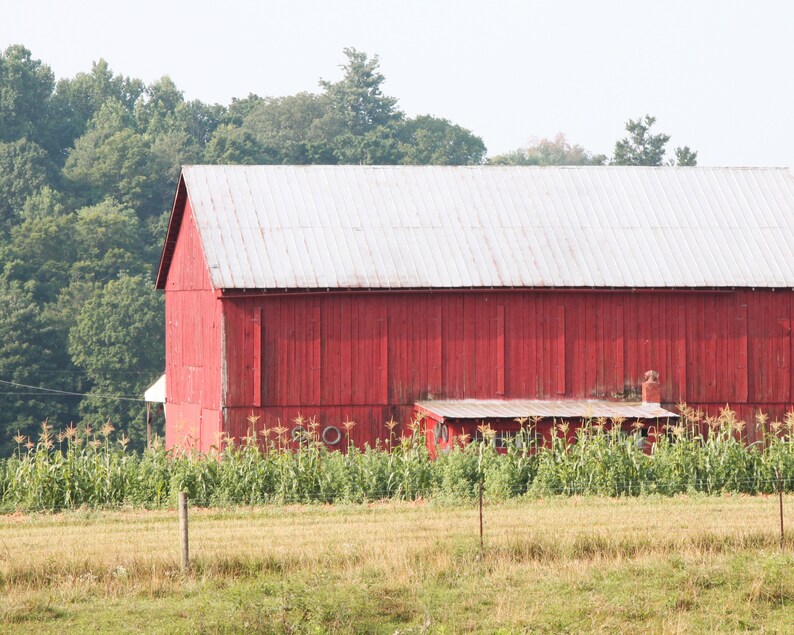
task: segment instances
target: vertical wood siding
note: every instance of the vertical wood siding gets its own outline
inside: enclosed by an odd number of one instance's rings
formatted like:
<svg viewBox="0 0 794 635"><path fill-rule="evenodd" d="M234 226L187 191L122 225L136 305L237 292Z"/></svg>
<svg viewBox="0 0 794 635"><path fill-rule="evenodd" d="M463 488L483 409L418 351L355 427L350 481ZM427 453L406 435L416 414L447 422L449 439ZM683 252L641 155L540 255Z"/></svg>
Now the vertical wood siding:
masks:
<svg viewBox="0 0 794 635"><path fill-rule="evenodd" d="M391 417L407 423L414 401L430 398L514 398L547 399L571 398L638 399L645 371L658 370L665 403L686 402L714 414L728 402L750 423L759 409L777 418L792 407L792 291L744 290L727 292L574 292L540 291L504 292L346 293L258 296L224 299L227 382L225 398L227 431L233 435L246 434L246 417L255 412L261 425L288 424L296 415L317 416L322 425L336 425L348 418L357 422L352 435L355 443L371 442L386 435L383 423Z"/></svg>
<svg viewBox="0 0 794 635"><path fill-rule="evenodd" d="M197 230L188 200L183 218L179 239L175 248L165 290L167 400L166 405L166 442L168 446L194 443L205 449L216 442L220 431L221 385L221 304L210 282Z"/></svg>

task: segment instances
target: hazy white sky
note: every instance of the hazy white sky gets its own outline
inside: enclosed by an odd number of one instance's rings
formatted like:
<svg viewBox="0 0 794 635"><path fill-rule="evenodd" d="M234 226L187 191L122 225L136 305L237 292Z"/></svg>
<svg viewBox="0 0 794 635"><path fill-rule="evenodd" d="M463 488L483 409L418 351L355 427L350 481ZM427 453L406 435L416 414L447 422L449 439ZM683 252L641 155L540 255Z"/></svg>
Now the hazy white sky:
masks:
<svg viewBox="0 0 794 635"><path fill-rule="evenodd" d="M380 56L385 92L398 98L401 108L410 115L431 114L447 118L482 136L491 155L524 146L530 137L552 136L559 132L593 152L610 154L626 120L648 113L657 115L657 129L672 135L670 146L689 145L699 151L700 165L794 166L794 92L791 69L794 62L794 3L789 0L704 0L670 1L567 0L542 2L530 0L294 0L290 1L218 0L115 0L0 0L0 47L23 43L61 78L89 71L94 60L107 59L113 71L149 82L168 74L189 99L228 104L232 97L288 95L300 91L317 91L319 78L336 80L346 45Z"/></svg>

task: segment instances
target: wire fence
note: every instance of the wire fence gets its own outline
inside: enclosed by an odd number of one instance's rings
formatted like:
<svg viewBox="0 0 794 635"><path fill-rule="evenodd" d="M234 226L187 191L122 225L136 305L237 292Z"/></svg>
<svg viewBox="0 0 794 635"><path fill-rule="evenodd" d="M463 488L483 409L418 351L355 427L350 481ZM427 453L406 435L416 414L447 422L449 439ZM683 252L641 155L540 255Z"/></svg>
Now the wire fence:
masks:
<svg viewBox="0 0 794 635"><path fill-rule="evenodd" d="M181 560L183 569L189 568L189 533L187 529L188 524L188 497L184 492L180 492L178 505L180 522L181 536L180 542L182 555ZM782 475L772 481L768 482L767 486L776 488L778 501L780 541L780 548L784 549L786 545L784 499L784 486L792 484L792 479L783 480ZM484 549L486 505L486 499L484 493L484 482L481 478L477 483L476 488L475 503L478 511L479 543L480 549ZM554 496L588 495L589 490L583 488L579 492L570 487L562 487L557 490L548 492ZM519 497L527 494L526 489L517 489L512 491L513 497ZM680 488L680 483L670 484L668 490L675 488ZM623 484L630 487L634 483L627 482ZM664 486L658 490L664 492ZM313 502L325 502L319 499ZM642 490L638 489L638 493Z"/></svg>
<svg viewBox="0 0 794 635"><path fill-rule="evenodd" d="M61 508L54 513L0 515L0 571L9 583L31 562L45 576L55 575L113 577L135 569L155 575L221 572L241 567L252 573L263 569L283 572L291 567L321 567L333 563L351 566L383 556L409 563L452 545L465 556L522 558L552 563L567 558L638 558L649 554L726 553L754 550L793 552L794 534L787 526L794 494L784 494L779 480L774 495L702 495L618 497L589 496L586 491L559 491L543 497L525 496L507 500L489 497L484 482L478 480L472 497L452 501L439 498L409 500L373 499L357 504L327 505L321 498L256 506L218 505L212 500L190 499L182 492L170 506L152 510L116 504L91 508ZM12 557L13 552L23 553L24 558Z"/></svg>
<svg viewBox="0 0 794 635"><path fill-rule="evenodd" d="M453 483L435 483L416 484L397 482L386 487L372 486L365 482L321 483L290 482L286 479L278 481L273 488L220 487L191 482L192 491L177 488L172 492L168 483L163 483L161 497L149 493L139 498L133 493L127 496L116 493L109 485L105 491L100 487L94 495L84 491L79 501L55 502L48 500L39 504L29 499L18 501L0 499L0 517L5 513L49 514L66 512L156 510L177 509L179 495L183 493L189 498L191 507L224 509L300 505L365 505L390 501L395 502L427 501L450 505L466 505L475 502L481 497L486 505L518 499L533 500L560 497L609 497L616 498L669 497L687 495L703 497L748 495L763 496L794 493L794 474L765 479L758 477L683 477L674 481L644 480L585 473L571 476L570 482L558 483L528 481L517 484L504 483L490 473L479 479L463 478ZM123 500L112 500L111 496L120 496Z"/></svg>

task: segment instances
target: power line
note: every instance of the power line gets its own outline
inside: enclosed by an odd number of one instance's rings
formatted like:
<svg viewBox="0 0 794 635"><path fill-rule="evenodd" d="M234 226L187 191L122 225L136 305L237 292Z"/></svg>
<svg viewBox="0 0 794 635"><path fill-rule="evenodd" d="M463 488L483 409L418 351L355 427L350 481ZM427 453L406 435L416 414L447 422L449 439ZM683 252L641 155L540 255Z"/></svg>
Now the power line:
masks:
<svg viewBox="0 0 794 635"><path fill-rule="evenodd" d="M46 393L30 391L21 392L1 391L0 396L39 396L43 397L47 396L58 397L76 397L80 395Z"/></svg>
<svg viewBox="0 0 794 635"><path fill-rule="evenodd" d="M101 399L138 402L145 403L145 399L133 397L129 397L113 395L107 395L91 393L86 393L67 391L19 383L0 379L0 384L35 390L40 392L30 394L54 396L58 395L63 396L89 397ZM9 395L14 393L5 393Z"/></svg>
<svg viewBox="0 0 794 635"><path fill-rule="evenodd" d="M68 374L72 375L76 374L83 375L89 375L89 371L78 369L39 369L35 372L39 374ZM142 376L149 373L148 371L130 370L125 370L96 369L93 373L109 374L107 375L114 374L135 375Z"/></svg>

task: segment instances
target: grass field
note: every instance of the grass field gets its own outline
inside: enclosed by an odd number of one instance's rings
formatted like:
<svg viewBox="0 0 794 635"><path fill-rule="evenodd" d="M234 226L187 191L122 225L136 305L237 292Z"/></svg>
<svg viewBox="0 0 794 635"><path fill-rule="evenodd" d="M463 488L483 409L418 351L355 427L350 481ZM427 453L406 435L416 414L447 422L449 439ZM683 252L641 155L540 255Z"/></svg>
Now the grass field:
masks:
<svg viewBox="0 0 794 635"><path fill-rule="evenodd" d="M477 508L426 503L190 510L192 572L183 575L179 569L178 521L175 511L74 512L51 515L12 515L0 517L0 627L6 632L173 632L356 633L671 632L794 632L794 533L787 534L786 551L780 552L776 497L643 497L628 499L580 498L517 501L485 507L485 548L480 551ZM788 496L785 505L794 510L794 496Z"/></svg>

